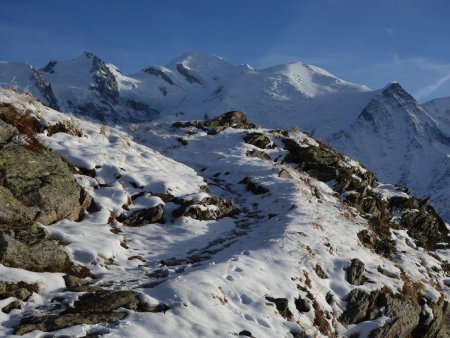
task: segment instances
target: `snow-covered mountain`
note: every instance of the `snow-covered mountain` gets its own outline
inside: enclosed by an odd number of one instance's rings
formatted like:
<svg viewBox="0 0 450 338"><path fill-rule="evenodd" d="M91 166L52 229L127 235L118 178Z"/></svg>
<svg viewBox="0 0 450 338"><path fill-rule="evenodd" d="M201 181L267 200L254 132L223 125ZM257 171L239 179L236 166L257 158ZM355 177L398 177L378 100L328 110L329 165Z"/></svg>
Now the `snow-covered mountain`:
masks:
<svg viewBox="0 0 450 338"><path fill-rule="evenodd" d="M378 174L381 179L388 182L397 182L412 189L415 193L421 196L431 195L433 199L433 204L446 218L450 220L450 134L445 134L445 129L441 129L441 123L431 117L415 100L397 83L392 83L371 101L351 125L333 136L329 141L337 149L359 160Z"/></svg>
<svg viewBox="0 0 450 338"><path fill-rule="evenodd" d="M446 134L448 137L450 134L450 97L446 97L444 98L440 98L432 100L421 105L438 123L440 127Z"/></svg>
<svg viewBox="0 0 450 338"><path fill-rule="evenodd" d="M382 183L365 167L297 129L288 131L255 127L242 112L231 112L212 119L172 124L156 122L109 125L49 109L26 94L0 88L0 336L136 338L171 337L256 337L260 338L359 337L447 337L450 333L450 262L449 229L426 201L415 198L402 188ZM366 115L391 113L382 109L388 99L394 105L402 91L393 84L377 97ZM41 147L28 143L31 139L40 141Z"/></svg>
<svg viewBox="0 0 450 338"><path fill-rule="evenodd" d="M125 75L116 67L103 61L91 53L84 52L79 58L67 61L53 61L40 70L24 64L0 63L0 84L7 87L12 84L26 88L35 96L51 107L108 122L134 122L154 120L167 121L201 119L232 110L244 110L254 123L269 128L289 128L297 127L337 147L341 151L358 159L385 180L410 186L415 193L423 197L431 196L433 205L443 214L446 219L450 219L450 209L446 201L450 200L450 188L448 182L450 163L448 105L446 100L434 101L421 106L398 85L392 84L381 90L373 90L363 85L354 84L340 79L320 68L299 62L259 70L246 65L233 65L219 57L201 53L189 53L175 59L164 66L150 66L135 74Z"/></svg>

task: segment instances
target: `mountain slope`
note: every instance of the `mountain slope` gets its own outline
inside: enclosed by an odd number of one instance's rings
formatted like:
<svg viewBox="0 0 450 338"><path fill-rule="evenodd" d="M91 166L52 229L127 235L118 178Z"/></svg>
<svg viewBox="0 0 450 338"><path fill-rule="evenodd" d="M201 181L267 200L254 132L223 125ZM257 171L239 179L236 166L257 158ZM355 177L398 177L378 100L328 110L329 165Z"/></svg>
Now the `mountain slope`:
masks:
<svg viewBox="0 0 450 338"><path fill-rule="evenodd" d="M42 337L42 330L58 336L145 337L239 336L270 337L330 337L355 335L384 337L389 335L433 337L450 333L448 325L450 291L448 229L427 203L416 199L403 190L380 182L364 167L299 131L286 132L257 128L240 112L225 114L216 119L171 125L163 123L127 124L106 127L95 121L81 120L45 107L28 96L0 89L1 112L11 108L38 117L42 125L42 131L34 136L73 165L77 182L92 196L97 205L77 220L61 220L45 227L74 262L89 269L92 274L81 280L56 272L33 272L0 263L1 278L12 288L20 281L39 284L27 301L19 302L20 308L0 312L0 335L24 334L28 337ZM54 132L56 126L69 118L72 127ZM15 300L15 295L0 300L2 310ZM2 239L13 230L0 227ZM6 142L18 142L24 138L16 137ZM70 134L75 127L82 132Z"/></svg>
<svg viewBox="0 0 450 338"><path fill-rule="evenodd" d="M393 83L384 89L382 93L373 99L354 122L347 128L336 134L329 140L337 149L359 160L374 171L382 179L389 182L396 182L409 187L417 194L424 197L432 193L433 203L447 219L450 218L450 162L448 155L450 147L450 137L443 133L436 122L420 106L398 83Z"/></svg>
<svg viewBox="0 0 450 338"><path fill-rule="evenodd" d="M437 122L438 122L439 126L446 134L448 137L450 134L450 97L441 98L432 100L421 105Z"/></svg>

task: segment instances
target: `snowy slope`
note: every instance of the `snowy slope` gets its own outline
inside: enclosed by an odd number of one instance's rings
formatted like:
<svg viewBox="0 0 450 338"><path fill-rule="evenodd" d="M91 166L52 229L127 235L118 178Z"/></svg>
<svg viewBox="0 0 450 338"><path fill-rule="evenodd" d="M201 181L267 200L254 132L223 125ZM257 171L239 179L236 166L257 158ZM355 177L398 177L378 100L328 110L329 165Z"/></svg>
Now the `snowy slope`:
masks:
<svg viewBox="0 0 450 338"><path fill-rule="evenodd" d="M450 97L446 97L444 98L440 98L432 100L423 104L422 103L422 107L436 120L439 125L440 129L448 136L450 135Z"/></svg>
<svg viewBox="0 0 450 338"><path fill-rule="evenodd" d="M389 235L397 244L398 251L393 258L388 259L363 246L356 234L369 228L368 221L355 209L342 202L332 187L278 160L286 155L281 135L264 129L244 130L229 128L217 135L210 135L198 128L176 129L165 123L129 124L104 128L101 124L71 117L86 132L82 138L59 132L49 137L45 132L39 136L40 140L77 167L96 170L95 178L77 174L77 181L86 188L100 206L100 210L89 214L80 222L61 221L48 227L51 234L65 244L65 249L73 260L89 267L96 276L92 283L113 290L138 290L148 301L169 304L170 310L164 313L129 312L125 319L112 324L80 325L53 332L56 336L80 337L90 334L106 337L232 337L246 329L255 337L322 337L350 336L358 331L365 338L371 330L390 322L388 315L356 324L344 325L337 319L346 310L348 293L356 287L347 282L345 271L353 258L359 258L365 265L366 274L370 280L358 287L367 292L386 289L401 292L408 281L419 283L427 300L423 305L424 317L429 316L430 308L441 298L448 301L450 297L450 279L440 268L450 257L450 249L441 249L431 253L417 246L404 230L392 230ZM37 282L43 287L23 307L8 314L0 312L0 336L11 336L12 329L24 316L57 312L51 305L60 298L71 304L80 294L63 290L64 282L60 273L33 273L0 265L2 280ZM241 212L237 216L204 221L186 217L174 218L172 212L178 206L172 201L163 202L156 194L169 193L184 200L201 200L207 196L219 196L234 201ZM165 224L155 223L132 228L115 221L118 231L112 232L110 217L126 211L124 205L134 211L157 203L164 204ZM10 91L0 90L0 102L11 103L20 110L28 109L38 115L45 124L66 119L68 115L47 108L25 96ZM247 152L258 148L242 141L249 132L261 132L270 135L273 146L266 150L271 161L247 156ZM239 181L250 175L255 182L269 190L263 194L253 194ZM391 196L408 197L391 185L380 185L374 190L387 198ZM319 145L316 141L301 132L293 131L290 136L304 147ZM280 313L267 297L286 298L292 315ZM346 157L344 165L361 175L367 170ZM309 299L310 309L299 311L294 299ZM43 337L42 332L34 331L24 337ZM280 178L281 168L290 175ZM0 306L6 305L9 300L0 300ZM318 274L318 264L326 275ZM151 277L162 273L164 277Z"/></svg>
<svg viewBox="0 0 450 338"><path fill-rule="evenodd" d="M382 93L371 101L357 119L347 128L333 136L329 141L339 150L357 159L373 170L382 180L389 182L396 182L409 187L417 194L423 197L432 196L433 205L448 219L450 218L450 136L442 131L439 124L397 83L392 83L384 89Z"/></svg>

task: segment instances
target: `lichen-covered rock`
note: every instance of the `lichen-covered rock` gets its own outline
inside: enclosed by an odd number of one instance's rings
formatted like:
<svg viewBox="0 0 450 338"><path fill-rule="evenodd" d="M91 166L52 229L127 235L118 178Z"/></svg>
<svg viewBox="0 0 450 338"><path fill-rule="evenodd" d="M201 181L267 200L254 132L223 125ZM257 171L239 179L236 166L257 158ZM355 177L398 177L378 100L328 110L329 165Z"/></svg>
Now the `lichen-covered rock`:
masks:
<svg viewBox="0 0 450 338"><path fill-rule="evenodd" d="M259 158L265 160L271 161L271 159L269 155L265 152L260 150L254 149L253 149L246 152L246 156L251 157Z"/></svg>
<svg viewBox="0 0 450 338"><path fill-rule="evenodd" d="M13 224L17 222L23 222L35 221L44 224L49 224L65 218L72 220L79 219L85 208L91 203L91 199L76 182L68 166L56 155L48 151L36 152L19 145L9 144L0 149L0 203L4 206L4 210L0 211L0 224Z"/></svg>
<svg viewBox="0 0 450 338"><path fill-rule="evenodd" d="M7 123L0 119L0 142L6 142L18 134L18 129L13 126Z"/></svg>
<svg viewBox="0 0 450 338"><path fill-rule="evenodd" d="M18 326L14 330L14 335L22 335L37 330L45 332L50 332L73 326L82 324L93 325L104 322L108 323L117 321L123 319L127 316L127 312L110 312L108 313L96 313L88 314L68 313L57 316L58 315L53 315L35 316L23 318Z"/></svg>
<svg viewBox="0 0 450 338"><path fill-rule="evenodd" d="M420 210L415 210L407 212L401 217L401 225L408 230L408 234L416 240L418 245L430 249L435 248L438 243L448 243L450 239L449 236L449 231L440 217L433 212L429 212L432 207L428 207Z"/></svg>
<svg viewBox="0 0 450 338"><path fill-rule="evenodd" d="M248 134L244 136L244 141L249 144L253 145L259 148L264 149L269 148L271 141L267 136L261 133L248 133Z"/></svg>
<svg viewBox="0 0 450 338"><path fill-rule="evenodd" d="M22 281L16 283L10 282L6 282L0 281L0 299L5 299L10 297L14 297L20 300L25 301L29 299L33 292L38 292L39 288L38 284L29 284Z"/></svg>
<svg viewBox="0 0 450 338"><path fill-rule="evenodd" d="M24 269L32 271L65 272L71 271L73 264L69 259L68 255L59 247L57 243L50 239L44 228L33 224L29 225L16 226L10 229L0 229L0 263L6 266Z"/></svg>
<svg viewBox="0 0 450 338"><path fill-rule="evenodd" d="M269 191L267 188L254 182L250 177L246 177L241 181L239 183L246 185L246 189L256 195L268 193Z"/></svg>
<svg viewBox="0 0 450 338"><path fill-rule="evenodd" d="M58 330L76 325L85 324L91 325L103 322L112 322L120 320L127 316L127 312L115 312L119 308L125 308L136 311L149 312L164 312L170 309L166 304L151 305L142 300L140 293L133 291L102 291L100 292L86 293L80 296L78 300L70 307L58 315L53 315L35 316L23 318L19 324L15 329L14 333L17 335L22 335L35 330L38 330L46 332Z"/></svg>
<svg viewBox="0 0 450 338"><path fill-rule="evenodd" d="M233 202L221 197L207 197L199 201L190 201L182 202L182 206L174 211L172 215L176 218L181 216L190 217L199 220L215 220L236 215L239 214L239 210Z"/></svg>
<svg viewBox="0 0 450 338"><path fill-rule="evenodd" d="M347 308L343 315L340 317L340 321L345 324L354 324L369 320L373 320L383 315L389 317L394 320L389 324L377 329L371 333L370 337L397 337L402 338L411 337L412 332L419 326L421 319L421 307L417 300L399 296L401 295L394 295L391 291L384 289L379 290L368 293L358 288L351 291L347 300L348 301Z"/></svg>
<svg viewBox="0 0 450 338"><path fill-rule="evenodd" d="M232 111L225 113L206 121L204 124L205 126L210 128L223 127L228 128L226 127L231 127L239 129L248 129L253 128L256 126L250 122L247 117L243 112L237 111Z"/></svg>
<svg viewBox="0 0 450 338"><path fill-rule="evenodd" d="M162 204L159 204L151 208L142 209L135 212L130 216L127 217L123 215L119 216L117 220L125 225L135 227L153 223L163 223L163 216L164 208Z"/></svg>
<svg viewBox="0 0 450 338"><path fill-rule="evenodd" d="M365 266L363 262L357 258L351 260L351 264L349 268L347 270L347 280L350 284L355 285L357 286L362 284L364 277Z"/></svg>
<svg viewBox="0 0 450 338"><path fill-rule="evenodd" d="M22 305L20 301L16 300L10 303L2 308L1 310L2 312L7 314L14 310L19 309L21 309Z"/></svg>

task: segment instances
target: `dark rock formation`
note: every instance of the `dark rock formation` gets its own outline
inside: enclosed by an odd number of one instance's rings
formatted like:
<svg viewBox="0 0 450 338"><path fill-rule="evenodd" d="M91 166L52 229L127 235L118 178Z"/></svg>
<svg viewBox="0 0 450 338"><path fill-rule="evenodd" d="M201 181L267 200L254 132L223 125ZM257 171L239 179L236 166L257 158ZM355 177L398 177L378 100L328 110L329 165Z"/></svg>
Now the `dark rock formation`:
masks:
<svg viewBox="0 0 450 338"><path fill-rule="evenodd" d="M220 219L224 217L230 217L239 214L239 210L233 202L221 197L207 197L199 201L179 201L183 205L174 211L172 215L176 218L181 216L190 217L199 220L215 220Z"/></svg>
<svg viewBox="0 0 450 338"><path fill-rule="evenodd" d="M271 140L265 135L261 133L249 133L245 136L244 137L244 141L249 144L253 145L259 148L264 149L270 148Z"/></svg>
<svg viewBox="0 0 450 338"><path fill-rule="evenodd" d="M18 135L18 129L13 126L7 123L2 120L0 120L0 143L4 143L8 141L15 136Z"/></svg>
<svg viewBox="0 0 450 338"><path fill-rule="evenodd" d="M53 315L35 316L23 318L20 323L15 329L14 333L18 335L22 335L34 330L38 330L46 332L53 331L72 326L82 324L87 324L91 325L103 322L112 322L120 320L127 316L127 312L116 312L116 310L121 307L136 311L151 312L165 312L170 308L166 305L151 305L141 300L141 294L134 291L102 291L100 292L88 293L81 295L77 301L70 307L58 315Z"/></svg>
<svg viewBox="0 0 450 338"><path fill-rule="evenodd" d="M43 271L54 272L69 272L75 275L90 275L89 271L85 268L75 266L70 260L66 252L62 250L60 246L50 238L44 228L33 224L34 225L25 225L21 226L17 225L9 229L0 228L0 263L6 266L20 268L32 271L45 272Z"/></svg>
<svg viewBox="0 0 450 338"><path fill-rule="evenodd" d="M363 262L357 258L353 259L352 259L350 267L347 270L347 280L350 284L355 285L361 285L363 281L364 277L365 266Z"/></svg>
<svg viewBox="0 0 450 338"><path fill-rule="evenodd" d="M252 181L250 177L246 177L241 181L239 183L246 185L246 189L254 194L264 194L269 192L270 191L266 188Z"/></svg>
<svg viewBox="0 0 450 338"><path fill-rule="evenodd" d="M163 205L159 204L154 207L145 209L139 210L135 212L130 216L120 215L117 220L125 225L134 227L138 226L142 226L146 224L157 223L163 223L163 215L164 209Z"/></svg>
<svg viewBox="0 0 450 338"><path fill-rule="evenodd" d="M173 85L174 84L171 78L164 72L160 69L154 68L155 67L150 67L143 70L146 73L154 76L158 76L162 78L163 80L171 85Z"/></svg>
<svg viewBox="0 0 450 338"><path fill-rule="evenodd" d="M39 287L37 283L33 284L29 284L22 281L17 283L7 282L0 281L0 299L5 299L10 297L14 297L20 300L25 301L29 299L33 293L39 291Z"/></svg>
<svg viewBox="0 0 450 338"><path fill-rule="evenodd" d="M274 304L277 310L284 318L289 319L293 317L293 315L289 308L289 304L288 299L284 298L274 298L266 295L265 299L270 302Z"/></svg>
<svg viewBox="0 0 450 338"><path fill-rule="evenodd" d="M187 82L192 83L196 83L201 85L203 84L201 80L196 77L189 72L188 68L187 68L182 64L177 64L176 68L179 73L184 77Z"/></svg>

